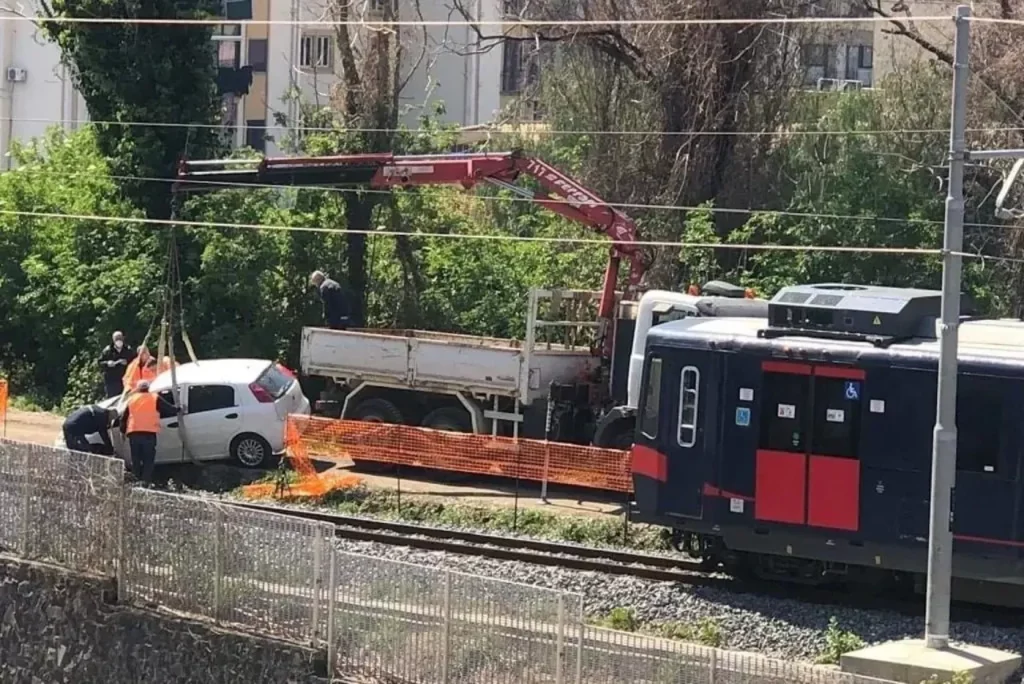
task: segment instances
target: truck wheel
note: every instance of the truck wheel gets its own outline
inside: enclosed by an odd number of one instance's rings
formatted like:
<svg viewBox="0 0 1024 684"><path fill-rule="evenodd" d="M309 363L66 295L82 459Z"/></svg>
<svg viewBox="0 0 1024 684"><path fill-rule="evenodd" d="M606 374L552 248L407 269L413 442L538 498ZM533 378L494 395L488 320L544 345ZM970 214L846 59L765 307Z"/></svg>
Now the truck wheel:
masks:
<svg viewBox="0 0 1024 684"><path fill-rule="evenodd" d="M404 424L404 417L396 405L390 401L382 398L369 398L359 403L352 412L351 416L353 420L398 424Z"/></svg>
<svg viewBox="0 0 1024 684"><path fill-rule="evenodd" d="M442 407L429 412L424 418L421 424L424 427L432 429L457 432L472 432L472 427L471 420L467 412L463 408L449 407Z"/></svg>

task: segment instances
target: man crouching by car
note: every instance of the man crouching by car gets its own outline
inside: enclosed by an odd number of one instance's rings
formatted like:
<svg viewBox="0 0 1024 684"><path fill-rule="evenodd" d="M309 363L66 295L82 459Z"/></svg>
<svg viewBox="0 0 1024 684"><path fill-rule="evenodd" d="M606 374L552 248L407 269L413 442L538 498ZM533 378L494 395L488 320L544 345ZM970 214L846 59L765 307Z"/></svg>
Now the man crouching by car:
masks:
<svg viewBox="0 0 1024 684"><path fill-rule="evenodd" d="M122 417L121 428L126 435L129 443L132 473L136 479L141 479L146 486L152 485L156 454L157 438L160 428L160 420L158 404L159 398L157 394L151 392L148 380L140 380L128 398L125 412Z"/></svg>
<svg viewBox="0 0 1024 684"><path fill-rule="evenodd" d="M73 411L66 419L63 424L62 429L66 448L71 450L102 455L113 455L114 451L108 430L117 422L117 412L113 409L105 409L97 405L87 405ZM97 434L102 440L102 445L94 445L90 443L87 436L91 434Z"/></svg>

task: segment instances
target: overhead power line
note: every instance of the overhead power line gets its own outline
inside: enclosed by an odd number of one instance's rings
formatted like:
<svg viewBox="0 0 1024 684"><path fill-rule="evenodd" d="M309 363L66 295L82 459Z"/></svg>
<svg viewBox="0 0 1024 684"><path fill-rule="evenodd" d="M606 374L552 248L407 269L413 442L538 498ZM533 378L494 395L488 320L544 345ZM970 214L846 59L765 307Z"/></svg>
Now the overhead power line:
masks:
<svg viewBox="0 0 1024 684"><path fill-rule="evenodd" d="M878 16L856 17L789 17L670 19L563 20L559 19L531 20L525 19L499 20L409 20L357 19L344 21L326 20L263 20L259 19L231 20L224 18L176 18L172 19L109 17L38 17L21 15L7 10L10 14L5 19L43 23L104 25L217 26L227 24L249 26L296 26L301 27L324 26L349 26L376 29L411 27L495 27L500 28L523 27L573 28L592 27L636 27L730 25L866 24L889 23L891 18ZM954 17L950 15L912 17L915 22L952 22Z"/></svg>
<svg viewBox="0 0 1024 684"><path fill-rule="evenodd" d="M807 130L793 129L726 131L687 130L680 131L604 130L529 128L506 130L486 128L459 128L445 129L423 128L378 128L356 127L347 128L323 126L298 126L265 124L260 126L244 125L248 129L265 130L278 129L301 132L346 133L465 134L479 134L495 137L576 135L580 136L735 137L837 136L842 135L928 134L949 135L949 128L842 129L828 130ZM115 127L135 127L209 129L224 130L224 124L140 121L84 120L72 122L60 119L21 117L0 117L0 122L23 122L56 125L99 125ZM1024 131L1024 125L966 128L967 132L979 133Z"/></svg>
<svg viewBox="0 0 1024 684"><path fill-rule="evenodd" d="M497 234L438 233L410 231L372 230L320 227L160 219L137 217L121 217L102 215L28 211L0 209L0 215L53 219L63 219L144 225L179 226L199 228L294 232L307 232L333 234L357 234L390 237L438 238L447 239L599 245L608 246L613 243L608 239L505 235ZM628 243L640 247L662 247L675 248L805 252L821 252L912 255L931 256L940 255L943 251L938 248L912 248L823 245L789 245L710 243L675 241L649 241L641 240ZM964 253L966 257L984 258L980 254Z"/></svg>
<svg viewBox="0 0 1024 684"><path fill-rule="evenodd" d="M799 218L813 218L840 221L870 221L890 223L930 225L939 228L944 224L943 220L811 212L801 212L770 209L719 207L695 205L677 205L605 202L606 206L622 209L635 209L665 211L707 211L713 213L750 215L769 215ZM213 186L225 190L241 189L258 190L304 190L340 193L357 193L389 195L394 192L390 189L366 188L362 186L350 187L311 185L286 185L266 183L246 183L193 179L188 179L187 184ZM174 184L177 179L126 175L107 175L113 180ZM534 200L525 197L476 195L476 197L487 201L512 202L535 205ZM964 222L965 227L1024 230L1024 226L1009 226L1002 224ZM59 177L76 177L90 174L86 172L70 172L33 170L29 172Z"/></svg>

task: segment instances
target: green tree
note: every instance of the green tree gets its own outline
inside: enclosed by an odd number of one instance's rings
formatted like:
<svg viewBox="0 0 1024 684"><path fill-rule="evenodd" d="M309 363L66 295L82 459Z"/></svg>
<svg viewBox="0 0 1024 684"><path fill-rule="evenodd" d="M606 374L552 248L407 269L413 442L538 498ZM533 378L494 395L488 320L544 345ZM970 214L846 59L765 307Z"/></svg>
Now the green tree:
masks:
<svg viewBox="0 0 1024 684"><path fill-rule="evenodd" d="M36 392L41 404L58 404L70 387L72 399L91 398L99 380L95 360L114 329L123 329L131 341L140 341L156 311L163 260L153 257L161 252L158 235L149 228L136 223L69 218L30 217L7 214L0 217L0 311L6 332L0 345L0 370L9 377L15 390ZM139 211L121 197L106 160L99 152L91 128L69 136L52 129L43 140L13 150L17 170L0 175L0 207L6 210L84 216L140 217ZM68 169L79 169L84 173L68 174Z"/></svg>
<svg viewBox="0 0 1024 684"><path fill-rule="evenodd" d="M185 154L193 157L210 155L218 146L218 129L220 104L216 89L216 68L210 27L201 25L119 24L76 23L58 21L63 18L85 18L118 20L203 19L213 16L220 6L213 0L51 0L44 4L44 13L55 21L42 21L43 30L60 46L63 62L70 68L75 85L84 98L95 127L98 149L110 162L112 174L126 195L151 218L167 218L170 213L170 179L178 159ZM179 125L184 122L196 124L193 128Z"/></svg>
<svg viewBox="0 0 1024 684"><path fill-rule="evenodd" d="M933 66L923 64L886 80L879 90L859 93L808 93L796 108L795 133L780 145L773 160L779 213L763 212L755 215L743 226L727 236L733 244L769 244L801 247L832 245L859 248L933 249L941 247L945 192L947 134L941 132L948 123L948 98L945 92L946 76ZM765 251L751 250L746 260L734 265L744 282L769 295L784 285L800 282L841 281L938 288L942 264L937 256L885 253L784 250ZM992 310L1004 309L1008 298L1005 267L967 259L964 272L966 289ZM968 222L990 223L994 220L983 199L997 180L989 170L973 167L966 180ZM1008 246L988 228L968 228L964 248L978 253L1000 256ZM906 133L912 131L940 130L936 133Z"/></svg>

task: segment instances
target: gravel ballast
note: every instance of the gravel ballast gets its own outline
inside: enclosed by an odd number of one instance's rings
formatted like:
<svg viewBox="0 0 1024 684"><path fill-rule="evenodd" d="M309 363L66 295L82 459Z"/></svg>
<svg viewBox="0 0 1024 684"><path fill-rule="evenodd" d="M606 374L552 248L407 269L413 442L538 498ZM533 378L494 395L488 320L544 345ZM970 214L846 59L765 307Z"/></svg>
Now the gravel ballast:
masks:
<svg viewBox="0 0 1024 684"><path fill-rule="evenodd" d="M335 539L334 543L339 550L428 567L444 568L459 572L581 594L584 598L584 612L588 619L604 618L615 608L630 608L643 627L669 622L698 627L702 621L712 620L721 632L723 648L755 652L782 659L814 662L826 648L825 634L831 617L835 617L841 630L854 633L870 645L896 639L923 637L924 618L880 610L868 610L842 606L825 606L798 600L731 591L723 588L689 586L630 577L417 549L374 542ZM1004 627L956 621L951 628L952 640L1024 653L1024 627ZM309 504L285 505L302 509L324 510ZM443 525L455 529L468 529L461 526Z"/></svg>

